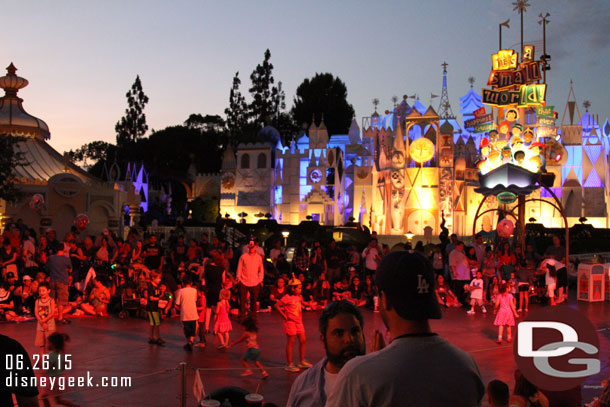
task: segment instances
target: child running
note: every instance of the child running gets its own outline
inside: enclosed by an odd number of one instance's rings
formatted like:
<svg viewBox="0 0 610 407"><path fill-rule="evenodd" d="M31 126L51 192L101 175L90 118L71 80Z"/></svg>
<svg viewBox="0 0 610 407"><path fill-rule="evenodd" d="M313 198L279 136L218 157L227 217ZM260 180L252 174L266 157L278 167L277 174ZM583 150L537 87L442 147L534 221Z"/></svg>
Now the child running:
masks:
<svg viewBox="0 0 610 407"><path fill-rule="evenodd" d="M219 296L219 300L216 309L216 319L214 327L214 333L219 337L220 344L216 349L222 350L228 348L229 342L229 333L232 329L232 325L229 316L229 312L230 306L229 301L231 294L228 289L221 289Z"/></svg>
<svg viewBox="0 0 610 407"><path fill-rule="evenodd" d="M65 356L65 345L70 339L68 335L59 333L53 333L48 337L49 347L48 371L47 369L46 372L48 376L57 378L63 374L65 369L71 369L71 361ZM55 379L54 387L44 395L48 397L42 397L44 407L50 407L49 397L53 397L55 405L58 405L72 407L79 407L79 405L71 402L66 399L61 397L61 392L58 388L58 383Z"/></svg>
<svg viewBox="0 0 610 407"><path fill-rule="evenodd" d="M507 326L507 342L512 342L511 327L515 325L515 318L519 317L515 307L515 299L509 292L509 284L503 282L500 287L500 294L496 301L494 313L497 313L494 323L494 325L498 326L498 336L497 343L502 344L503 327Z"/></svg>
<svg viewBox="0 0 610 407"><path fill-rule="evenodd" d="M267 379L269 375L259 361L260 355L260 351L257 340L257 333L258 329L256 320L251 317L247 317L243 322L245 330L244 334L240 338L229 345L229 348L234 346L244 341L246 341L247 350L241 359L241 363L247 369L241 373L241 376L247 376L252 375L252 371L249 367L248 361L252 361L261 371L262 379Z"/></svg>
<svg viewBox="0 0 610 407"><path fill-rule="evenodd" d="M313 366L305 360L306 340L305 332L302 317L302 312L301 281L294 277L289 282L289 287L288 294L284 296L276 303L275 307L284 319L284 329L287 336L286 352L287 364L285 370L289 372L299 372L301 367L305 369ZM298 367L294 365L292 360L294 343L297 335L299 339L299 354L301 362Z"/></svg>
<svg viewBox="0 0 610 407"><path fill-rule="evenodd" d="M184 349L189 352L193 350L193 345L196 332L197 322L199 316L197 310L197 291L193 286L193 280L190 274L186 273L182 278L183 288L180 289L177 294L175 304L180 310L180 316L183 326L184 334L187 342L184 346Z"/></svg>
<svg viewBox="0 0 610 407"><path fill-rule="evenodd" d="M56 329L54 316L56 308L54 300L50 296L50 286L45 280L38 285L38 291L39 297L35 303L35 315L38 322L35 343L36 346L40 347L40 354L44 355L49 336L54 333Z"/></svg>

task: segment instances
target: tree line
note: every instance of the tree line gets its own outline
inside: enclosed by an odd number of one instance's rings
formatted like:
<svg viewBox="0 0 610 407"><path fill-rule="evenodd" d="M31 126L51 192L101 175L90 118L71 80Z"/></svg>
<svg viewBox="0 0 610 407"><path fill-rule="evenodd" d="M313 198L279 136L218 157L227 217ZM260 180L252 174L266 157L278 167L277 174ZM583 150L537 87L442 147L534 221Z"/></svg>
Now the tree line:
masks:
<svg viewBox="0 0 610 407"><path fill-rule="evenodd" d="M124 116L115 124L116 143L93 141L65 154L71 161L85 165L93 175L101 176L103 166L116 162L123 169L127 162L142 162L150 173L164 172L183 178L193 166L198 173L219 172L222 154L228 145L236 146L246 142L277 142L269 139L269 132L261 131L266 126L271 126L278 130L284 144L288 143L303 130L307 130L314 114L318 125L322 116L330 134L346 134L354 114L353 106L347 101L347 87L341 79L329 73L318 73L314 77L305 79L296 90L292 108L287 112L282 81L275 81L271 53L267 48L262 62L257 65L250 75L249 101L242 91L242 82L239 71L234 74L229 93L228 107L224 110L225 118L216 115L193 113L183 123L152 132L147 138L148 126L146 122L145 107L149 100L143 89L141 80L138 75L126 95L127 105Z"/></svg>
<svg viewBox="0 0 610 407"><path fill-rule="evenodd" d="M276 81L270 52L267 48L262 61L255 67L249 77L250 85L244 94L239 71L234 74L229 92L228 105L224 112L224 118L215 114L192 113L183 123L169 126L161 130L154 130L147 136L149 128L146 120L145 107L150 100L144 91L139 74L126 94L127 106L124 114L115 125L116 141L112 143L98 140L87 143L78 148L65 152L64 157L84 167L93 175L104 179L105 171L115 163L124 172L129 163L144 164L154 187L159 188L161 183L188 180L193 173L215 173L219 171L224 150L231 144L234 148L241 143L266 142L278 142L269 138L280 134L281 142L285 145L308 129L314 115L318 126L322 117L330 134L347 134L355 110L347 100L347 88L344 82L330 73L317 73L311 78L307 78L297 87L291 109L286 109L286 99L282 81ZM11 201L18 198L13 169L17 165L24 163L15 146L18 138L8 135L0 135L0 193L0 198ZM266 126L271 126L278 131L265 131Z"/></svg>

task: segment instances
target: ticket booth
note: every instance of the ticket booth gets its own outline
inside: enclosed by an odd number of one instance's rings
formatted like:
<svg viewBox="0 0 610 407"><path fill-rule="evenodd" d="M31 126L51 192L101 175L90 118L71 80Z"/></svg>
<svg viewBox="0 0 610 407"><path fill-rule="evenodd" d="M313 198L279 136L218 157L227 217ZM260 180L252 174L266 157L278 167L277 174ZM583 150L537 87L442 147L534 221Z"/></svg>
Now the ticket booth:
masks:
<svg viewBox="0 0 610 407"><path fill-rule="evenodd" d="M600 301L604 301L605 297L604 290L604 282L606 273L602 264L594 263L582 263L578 266L577 279L577 299L583 301L595 302Z"/></svg>

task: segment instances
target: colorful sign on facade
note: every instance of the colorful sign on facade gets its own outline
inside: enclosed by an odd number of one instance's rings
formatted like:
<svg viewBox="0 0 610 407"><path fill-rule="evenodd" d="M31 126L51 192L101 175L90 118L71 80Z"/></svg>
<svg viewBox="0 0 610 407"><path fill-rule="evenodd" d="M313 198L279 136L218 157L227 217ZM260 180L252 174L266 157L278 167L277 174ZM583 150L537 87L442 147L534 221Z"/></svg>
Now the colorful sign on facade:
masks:
<svg viewBox="0 0 610 407"><path fill-rule="evenodd" d="M474 119L468 120L464 122L464 124L466 128L470 128L493 121L493 114L489 113L479 117L477 117Z"/></svg>
<svg viewBox="0 0 610 407"><path fill-rule="evenodd" d="M554 106L538 106L536 109L536 116L539 118L543 117L546 118L555 118Z"/></svg>
<svg viewBox="0 0 610 407"><path fill-rule="evenodd" d="M473 111L473 114L475 118L478 118L485 115L486 113L485 107L482 107Z"/></svg>
<svg viewBox="0 0 610 407"><path fill-rule="evenodd" d="M473 132L476 133L483 133L488 132L492 130L494 130L495 126L493 122L489 122L491 123L487 123L475 125Z"/></svg>
<svg viewBox="0 0 610 407"><path fill-rule="evenodd" d="M538 120L537 125L543 127L554 127L555 125L555 118L542 117L538 117Z"/></svg>

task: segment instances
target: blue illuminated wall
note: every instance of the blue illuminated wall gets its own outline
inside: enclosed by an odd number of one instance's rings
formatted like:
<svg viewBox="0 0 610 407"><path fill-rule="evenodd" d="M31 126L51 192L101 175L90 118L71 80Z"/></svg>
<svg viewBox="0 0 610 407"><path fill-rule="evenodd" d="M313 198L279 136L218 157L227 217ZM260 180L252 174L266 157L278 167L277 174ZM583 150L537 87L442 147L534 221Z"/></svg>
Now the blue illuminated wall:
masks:
<svg viewBox="0 0 610 407"><path fill-rule="evenodd" d="M562 185L564 185L568 177L569 173L573 170L580 185L584 184L583 183L582 153L582 146L565 146L567 153L568 157L566 162L564 166L562 166Z"/></svg>
<svg viewBox="0 0 610 407"><path fill-rule="evenodd" d="M311 185L307 185L307 169L310 161L306 158L300 160L299 173L299 195L300 201L303 201L306 195L311 191L313 187Z"/></svg>

